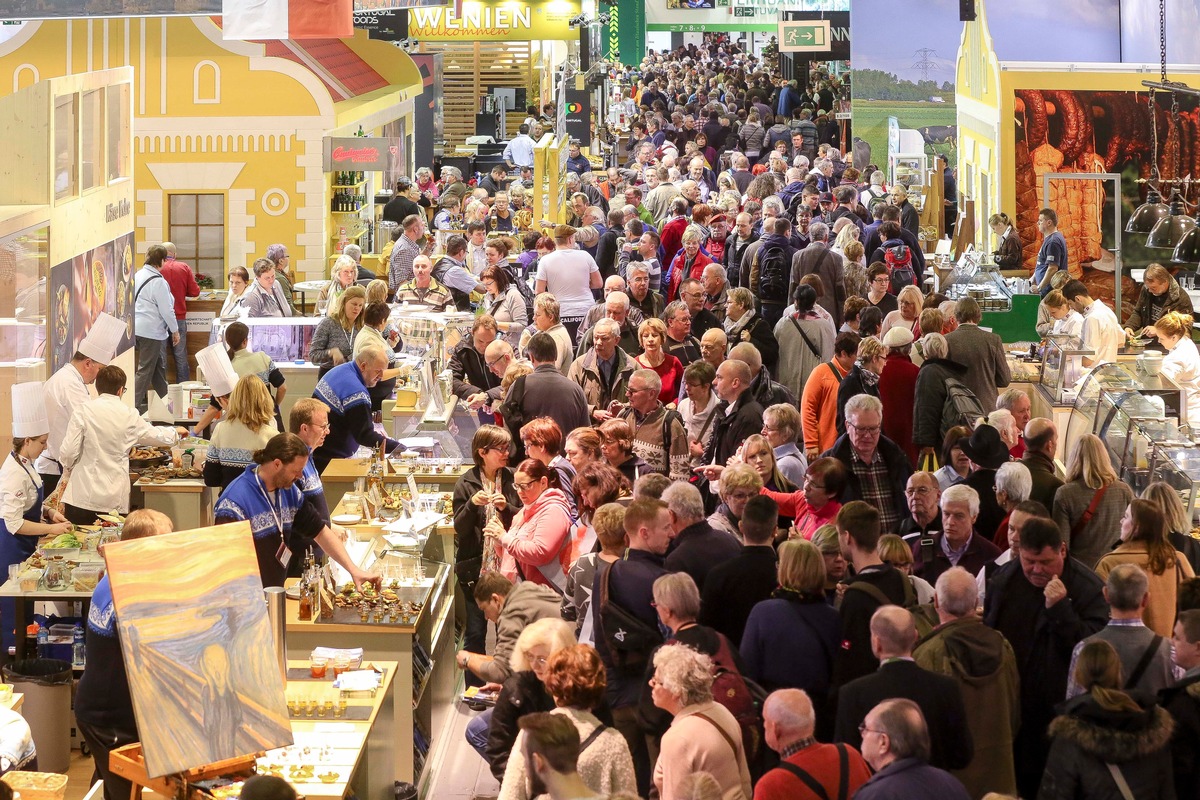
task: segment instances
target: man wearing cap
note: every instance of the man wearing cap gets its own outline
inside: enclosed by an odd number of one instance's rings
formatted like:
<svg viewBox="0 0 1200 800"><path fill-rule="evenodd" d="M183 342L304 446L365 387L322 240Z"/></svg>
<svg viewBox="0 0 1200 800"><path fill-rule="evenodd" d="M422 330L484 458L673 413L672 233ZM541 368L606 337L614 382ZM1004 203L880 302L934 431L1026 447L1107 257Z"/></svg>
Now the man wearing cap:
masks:
<svg viewBox="0 0 1200 800"><path fill-rule="evenodd" d="M162 244L148 248L145 265L134 275L134 311L136 362L135 385L135 405L140 413L146 411L148 390L152 386L160 397L166 397L167 387L164 350L180 341L179 327L175 315L175 302L170 287L161 270L168 253Z"/></svg>
<svg viewBox="0 0 1200 800"><path fill-rule="evenodd" d="M373 421L369 389L378 383L388 365L388 356L382 347L369 346L362 349L353 361L333 368L318 382L313 397L329 406L328 418L329 428L325 441L313 451L312 457L317 468L321 473L332 458L350 458L360 445L373 449L383 443L387 452L405 448L399 443L376 430Z"/></svg>
<svg viewBox="0 0 1200 800"><path fill-rule="evenodd" d="M128 451L135 446L170 447L188 433L186 429L153 426L122 400L127 380L125 372L113 364L100 369L95 380L98 396L78 407L70 418L61 448L61 464L69 471L63 499L66 518L77 525L92 525L102 513L128 514L130 492Z"/></svg>
<svg viewBox="0 0 1200 800"><path fill-rule="evenodd" d="M126 333L126 323L102 311L97 317L68 364L59 369L44 385L43 400L47 417L49 434L46 448L37 459L36 466L48 496L54 492L62 472L59 456L62 442L69 421L75 409L92 399L87 387L93 384L100 369L112 361L119 346Z"/></svg>
<svg viewBox="0 0 1200 800"><path fill-rule="evenodd" d="M49 430L43 382L28 382L13 385L11 393L13 420L12 429L13 447L0 466L0 570L22 562L36 551L39 537L65 533L71 530L70 524L62 514L43 506L44 494L43 484L32 464L46 448ZM0 600L0 620L3 624L3 644L5 648L14 642L12 627L15 611L13 599Z"/></svg>
<svg viewBox="0 0 1200 800"><path fill-rule="evenodd" d="M965 484L975 490L979 496L979 508L975 527L982 535L991 540L1005 516L1005 511L995 499L995 481L997 469L1010 460L1008 449L1001 438L998 429L985 424L977 427L969 437L962 437L957 445L972 463L972 471Z"/></svg>

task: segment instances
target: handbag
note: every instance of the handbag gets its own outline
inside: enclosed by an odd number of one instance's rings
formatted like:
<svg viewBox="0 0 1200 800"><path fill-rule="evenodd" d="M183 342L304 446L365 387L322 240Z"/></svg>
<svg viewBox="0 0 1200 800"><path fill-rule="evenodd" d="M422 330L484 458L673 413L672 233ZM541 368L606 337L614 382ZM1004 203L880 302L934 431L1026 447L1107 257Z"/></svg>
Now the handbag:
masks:
<svg viewBox="0 0 1200 800"><path fill-rule="evenodd" d="M936 472L940 466L936 453L930 453L920 457L917 469L921 471Z"/></svg>

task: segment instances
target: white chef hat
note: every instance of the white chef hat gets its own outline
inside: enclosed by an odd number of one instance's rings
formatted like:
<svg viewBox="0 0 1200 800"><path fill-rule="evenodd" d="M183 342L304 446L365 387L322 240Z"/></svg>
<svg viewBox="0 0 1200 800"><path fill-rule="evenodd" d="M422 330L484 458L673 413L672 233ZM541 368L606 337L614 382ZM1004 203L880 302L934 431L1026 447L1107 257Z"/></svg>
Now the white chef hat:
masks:
<svg viewBox="0 0 1200 800"><path fill-rule="evenodd" d="M78 352L100 363L107 365L111 363L115 357L117 349L126 333L127 328L126 323L107 313L101 312L93 323L87 334L78 346Z"/></svg>
<svg viewBox="0 0 1200 800"><path fill-rule="evenodd" d="M43 384L39 381L14 384L11 389L13 417L12 435L16 438L24 438L40 436L49 433L49 428Z"/></svg>
<svg viewBox="0 0 1200 800"><path fill-rule="evenodd" d="M237 374L233 369L226 350L222 344L215 344L207 347L197 353L197 363L211 392L214 397L221 397L231 394L239 378Z"/></svg>

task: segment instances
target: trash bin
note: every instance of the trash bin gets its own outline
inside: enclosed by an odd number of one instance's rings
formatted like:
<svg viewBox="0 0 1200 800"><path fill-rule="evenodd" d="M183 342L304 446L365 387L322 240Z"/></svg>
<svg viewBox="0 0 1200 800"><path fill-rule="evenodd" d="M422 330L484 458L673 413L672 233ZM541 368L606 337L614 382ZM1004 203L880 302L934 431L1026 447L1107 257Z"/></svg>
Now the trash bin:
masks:
<svg viewBox="0 0 1200 800"><path fill-rule="evenodd" d="M72 713L71 706L72 684L72 668L70 662L52 659L23 659L4 665L2 673L6 681L14 685L14 691L24 693L23 717L28 721L37 751L38 769L44 772L66 772L70 765Z"/></svg>

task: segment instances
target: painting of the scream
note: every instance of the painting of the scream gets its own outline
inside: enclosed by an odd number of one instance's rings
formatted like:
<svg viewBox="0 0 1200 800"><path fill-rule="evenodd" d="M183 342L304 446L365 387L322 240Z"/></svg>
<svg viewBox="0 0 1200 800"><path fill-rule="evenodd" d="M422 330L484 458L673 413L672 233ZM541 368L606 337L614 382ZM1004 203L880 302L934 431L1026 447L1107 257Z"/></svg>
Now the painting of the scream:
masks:
<svg viewBox="0 0 1200 800"><path fill-rule="evenodd" d="M104 548L121 643L148 776L160 777L222 760L293 744L282 678L276 659L249 524L242 522L110 544Z"/></svg>

